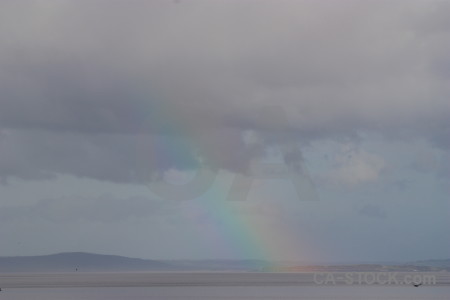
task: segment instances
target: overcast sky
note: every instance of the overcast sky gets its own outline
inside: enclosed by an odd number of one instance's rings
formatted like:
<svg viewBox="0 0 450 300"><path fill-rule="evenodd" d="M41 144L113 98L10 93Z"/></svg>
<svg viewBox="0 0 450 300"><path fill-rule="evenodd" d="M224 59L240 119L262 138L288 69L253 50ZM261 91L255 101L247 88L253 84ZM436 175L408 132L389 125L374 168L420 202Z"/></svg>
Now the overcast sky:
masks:
<svg viewBox="0 0 450 300"><path fill-rule="evenodd" d="M434 258L448 258L450 219L450 1L275 1L168 1L22 1L4 0L0 2L0 256L46 254L69 251L81 251L157 259L260 258L273 260L326 261L403 261Z"/></svg>

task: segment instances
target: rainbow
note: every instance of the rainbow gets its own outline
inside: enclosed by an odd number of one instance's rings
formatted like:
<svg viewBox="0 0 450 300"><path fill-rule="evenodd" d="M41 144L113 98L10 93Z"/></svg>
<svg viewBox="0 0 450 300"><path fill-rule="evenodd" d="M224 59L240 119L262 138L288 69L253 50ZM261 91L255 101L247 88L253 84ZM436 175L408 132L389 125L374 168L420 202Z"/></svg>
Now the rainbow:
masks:
<svg viewBox="0 0 450 300"><path fill-rule="evenodd" d="M283 261L297 261L305 259L311 255L310 246L305 235L291 224L283 220L283 210L279 210L275 207L265 204L264 196L256 192L251 195L256 200L242 201L227 201L227 195L230 185L220 183L213 186L202 198L191 201L188 205L193 205L209 219L206 224L211 227L207 230L208 235L203 237L211 242L212 252L223 253L224 248L230 257L237 258L259 259L275 263Z"/></svg>
<svg viewBox="0 0 450 300"><path fill-rule="evenodd" d="M259 259L267 261L305 261L314 254L308 241L307 235L299 228L289 222L285 221L282 210L278 211L276 207L268 205L267 196L262 194L255 189L251 191L253 201L228 201L227 197L231 187L230 180L216 180L214 184L202 195L196 199L183 201L181 209L186 219L199 229L195 234L209 247L208 252L228 256L217 258L244 259ZM165 167L171 167L171 161L175 167L180 161L184 162L191 152L196 142L191 138L186 138L186 134L177 135L182 142L175 144L169 139L164 138L160 139L156 138L145 145L143 151L138 155L140 164L144 161L151 161L152 166ZM257 210L261 208L265 211L269 211L269 215L259 214ZM300 200L297 205L302 205ZM231 177L235 175L228 173Z"/></svg>

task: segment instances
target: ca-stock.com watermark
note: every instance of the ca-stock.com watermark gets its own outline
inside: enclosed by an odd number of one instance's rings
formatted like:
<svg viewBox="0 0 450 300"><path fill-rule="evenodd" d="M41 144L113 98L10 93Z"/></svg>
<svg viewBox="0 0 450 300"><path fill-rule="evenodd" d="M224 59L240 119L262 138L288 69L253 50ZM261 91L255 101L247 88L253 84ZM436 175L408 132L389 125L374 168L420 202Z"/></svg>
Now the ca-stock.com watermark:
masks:
<svg viewBox="0 0 450 300"><path fill-rule="evenodd" d="M303 201L315 201L319 199L316 189L302 158L297 144L292 139L280 137L282 142L279 148L284 162L274 163L268 163L261 159L257 159L250 163L249 170L245 174L235 174L226 198L227 201L246 201L254 180L262 179L265 180L282 179L291 182L295 190L298 200ZM149 189L164 200L191 200L199 197L207 191L213 184L220 169L204 165L199 168L196 173L190 181L184 184L178 185L169 183L162 179L158 180L151 180L148 184ZM275 135L280 134L290 128L287 116L284 110L278 106L263 107L258 112L257 117L267 123L270 131Z"/></svg>
<svg viewBox="0 0 450 300"><path fill-rule="evenodd" d="M382 285L401 286L412 285L416 286L425 285L436 285L436 275L430 274L424 274L418 273L414 274L394 272L318 272L313 274L313 280L314 284L323 286L344 285Z"/></svg>

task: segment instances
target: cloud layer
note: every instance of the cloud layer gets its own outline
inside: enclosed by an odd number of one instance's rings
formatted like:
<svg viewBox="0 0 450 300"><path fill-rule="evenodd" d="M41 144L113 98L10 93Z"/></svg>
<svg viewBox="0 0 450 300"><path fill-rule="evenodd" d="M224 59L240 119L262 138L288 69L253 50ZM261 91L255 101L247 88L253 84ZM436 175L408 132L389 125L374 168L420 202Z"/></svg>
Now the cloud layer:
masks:
<svg viewBox="0 0 450 300"><path fill-rule="evenodd" d="M342 1L330 3L311 1L225 1L212 3L208 1L182 2L157 1L132 3L99 1L81 4L74 1L38 2L3 1L0 8L0 34L2 51L0 55L0 176L5 180L10 176L31 179L47 178L63 173L118 182L141 182L142 169L159 172L172 168L194 168L204 163L236 172L246 172L251 160L264 155L265 147L293 142L304 144L323 138L355 138L360 131L376 131L388 137L424 138L444 149L449 148L450 118L449 84L450 63L450 23L446 17L450 12L449 3L438 1L368 1ZM287 122L265 113L269 106L284 111ZM244 138L245 132L253 132L258 138L258 143L248 144Z"/></svg>

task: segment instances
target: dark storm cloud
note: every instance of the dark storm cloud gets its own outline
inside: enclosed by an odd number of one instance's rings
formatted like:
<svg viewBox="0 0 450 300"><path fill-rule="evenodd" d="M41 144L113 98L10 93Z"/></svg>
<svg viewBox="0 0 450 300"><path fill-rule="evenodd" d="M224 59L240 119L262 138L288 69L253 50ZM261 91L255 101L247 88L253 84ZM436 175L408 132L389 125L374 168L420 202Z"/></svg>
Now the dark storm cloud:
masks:
<svg viewBox="0 0 450 300"><path fill-rule="evenodd" d="M319 138L342 136L354 137L359 130L376 130L384 134L430 138L439 146L448 149L448 124L450 109L447 69L450 58L449 6L443 2L340 1L327 4L315 1L265 1L251 2L231 1L215 2L201 1L175 4L169 1L134 2L96 1L82 4L74 1L42 2L22 2L5 1L0 4L0 128L0 177L14 176L28 179L48 178L60 173L121 182L142 182L139 167L159 171L171 168L193 168L202 163L243 173L253 158L263 154L264 145L306 142ZM273 105L285 111L288 122L281 126L270 117L261 117L260 111ZM245 144L241 136L245 130L254 130L261 139L258 145ZM285 157L286 163L294 157Z"/></svg>
<svg viewBox="0 0 450 300"><path fill-rule="evenodd" d="M164 170L176 167L180 169L193 168L199 165L192 151L190 146L179 139L165 136L159 136L116 134L85 134L70 132L66 133L38 130L29 131L17 130L4 131L0 137L0 145L2 152L0 159L0 177L5 183L9 175L24 179L45 179L54 178L58 174L67 174L115 182L146 183L149 179L148 170Z"/></svg>

